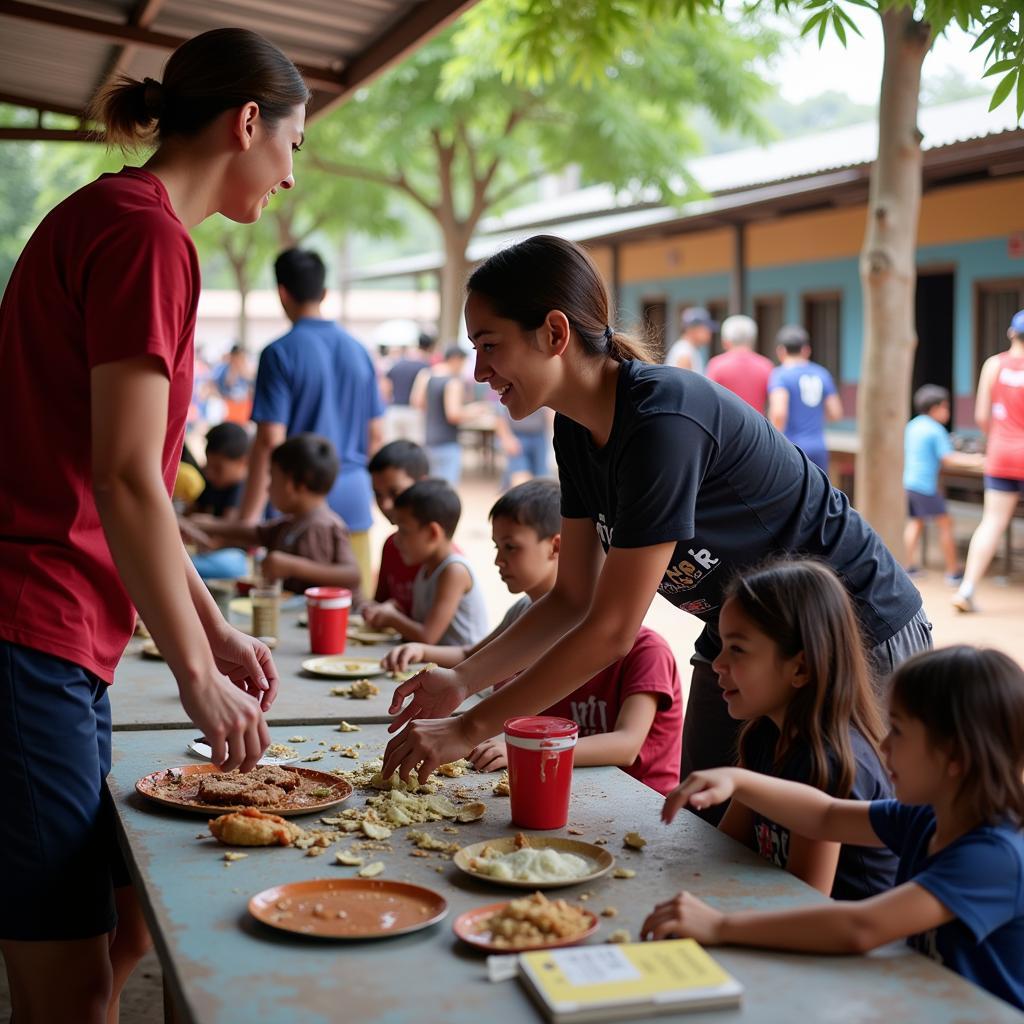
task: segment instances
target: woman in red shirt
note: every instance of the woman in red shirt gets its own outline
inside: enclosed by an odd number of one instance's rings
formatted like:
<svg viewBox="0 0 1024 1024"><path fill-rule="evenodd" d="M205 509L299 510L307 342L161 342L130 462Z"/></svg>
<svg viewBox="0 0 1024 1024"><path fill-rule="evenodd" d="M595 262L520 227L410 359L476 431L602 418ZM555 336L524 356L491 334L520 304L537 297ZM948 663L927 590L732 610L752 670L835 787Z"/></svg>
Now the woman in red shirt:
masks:
<svg viewBox="0 0 1024 1024"><path fill-rule="evenodd" d="M215 212L243 224L255 222L277 189L293 187L292 154L302 141L308 90L294 65L274 46L252 31L222 28L191 39L170 57L161 82L121 78L99 97L95 112L112 144L157 147L145 166L104 176L75 193L48 214L25 247L0 305L0 435L8 440L0 469L0 776L5 780L5 841L0 848L0 939L16 1020L99 1023L116 1017L120 988L149 939L118 860L105 778L110 766L110 712L106 689L140 612L175 676L183 705L224 769L252 769L270 740L263 714L274 699L278 679L267 647L227 625L182 548L169 495L179 461L192 386L194 321L200 286L198 259L187 231Z"/></svg>
<svg viewBox="0 0 1024 1024"><path fill-rule="evenodd" d="M975 418L979 428L987 434L984 474L984 501L982 519L971 538L963 579L952 599L953 607L962 612L975 612L974 591L990 565L1000 539L1008 527L1024 490L1024 309L1014 314L1007 335L1010 341L1009 349L986 360L981 370L976 398Z"/></svg>

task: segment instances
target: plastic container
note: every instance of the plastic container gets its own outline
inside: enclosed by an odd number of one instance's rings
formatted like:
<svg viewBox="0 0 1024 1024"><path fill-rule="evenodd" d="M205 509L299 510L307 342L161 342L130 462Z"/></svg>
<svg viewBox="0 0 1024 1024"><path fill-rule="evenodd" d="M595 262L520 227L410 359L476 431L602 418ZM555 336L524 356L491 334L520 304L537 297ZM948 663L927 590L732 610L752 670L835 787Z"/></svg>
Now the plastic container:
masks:
<svg viewBox="0 0 1024 1024"><path fill-rule="evenodd" d="M507 750L512 821L521 827L540 830L560 829L567 824L571 787L574 750L578 737L578 725L571 720L549 716L524 716L506 720L504 734Z"/></svg>
<svg viewBox="0 0 1024 1024"><path fill-rule="evenodd" d="M314 587L305 590L311 653L321 655L343 654L346 646L348 620L352 599L351 590L335 587Z"/></svg>
<svg viewBox="0 0 1024 1024"><path fill-rule="evenodd" d="M270 582L262 582L252 588L249 593L252 609L252 620L251 631L253 636L278 638L280 634L280 620L279 616L282 590L281 580Z"/></svg>

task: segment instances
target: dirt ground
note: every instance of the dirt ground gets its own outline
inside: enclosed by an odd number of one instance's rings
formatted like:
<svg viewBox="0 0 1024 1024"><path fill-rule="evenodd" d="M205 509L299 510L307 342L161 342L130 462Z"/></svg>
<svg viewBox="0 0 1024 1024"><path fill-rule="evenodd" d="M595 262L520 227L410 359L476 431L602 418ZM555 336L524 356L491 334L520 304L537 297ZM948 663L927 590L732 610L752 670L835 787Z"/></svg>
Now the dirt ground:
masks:
<svg viewBox="0 0 1024 1024"><path fill-rule="evenodd" d="M940 566L931 563L938 555L937 544L931 543L927 571L914 579L923 596L925 607L933 622L936 647L962 642L999 647L1024 664L1024 632L1021 628L1021 614L1024 609L1024 530L1017 524L1016 571L1009 580L1001 578L1001 559L976 593L981 613L967 617L956 612L949 603L951 591L945 584ZM465 508L455 539L471 561L483 587L492 623L497 621L512 601L493 567L493 551L487 513L499 493L499 481L471 464L460 490ZM130 980L122 997L122 1024L159 1024L163 1019L162 982L158 959L152 954L145 958ZM679 612L661 598L656 598L644 622L667 638L677 658L685 687L689 678L688 660L701 626L697 620ZM964 553L976 518L969 515L957 519L958 540ZM0 1020L10 1014L5 975L0 971ZM374 527L374 550L378 550L390 527L379 515Z"/></svg>

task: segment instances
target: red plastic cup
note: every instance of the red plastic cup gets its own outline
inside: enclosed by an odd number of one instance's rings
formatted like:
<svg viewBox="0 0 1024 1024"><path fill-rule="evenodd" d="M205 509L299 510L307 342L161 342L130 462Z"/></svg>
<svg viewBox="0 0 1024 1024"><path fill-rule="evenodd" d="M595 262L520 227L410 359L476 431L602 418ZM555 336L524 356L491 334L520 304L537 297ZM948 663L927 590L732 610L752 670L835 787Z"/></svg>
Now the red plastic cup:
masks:
<svg viewBox="0 0 1024 1024"><path fill-rule="evenodd" d="M322 655L342 654L345 650L347 638L347 627L352 598L351 590L335 587L314 587L305 590L311 653Z"/></svg>
<svg viewBox="0 0 1024 1024"><path fill-rule="evenodd" d="M512 822L524 828L546 830L562 828L567 824L571 787L574 750L578 737L578 725L571 720L550 716L524 716L507 720L504 727L509 776Z"/></svg>

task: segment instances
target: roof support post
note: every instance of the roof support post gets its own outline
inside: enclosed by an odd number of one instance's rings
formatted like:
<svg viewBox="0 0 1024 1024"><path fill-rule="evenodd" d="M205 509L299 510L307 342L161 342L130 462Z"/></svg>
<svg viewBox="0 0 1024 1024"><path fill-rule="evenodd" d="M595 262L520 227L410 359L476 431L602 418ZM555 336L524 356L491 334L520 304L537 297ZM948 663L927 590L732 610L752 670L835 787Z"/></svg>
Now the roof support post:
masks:
<svg viewBox="0 0 1024 1024"><path fill-rule="evenodd" d="M746 308L747 294L747 280L745 223L741 221L733 224L733 257L730 278L729 311L731 315L744 313Z"/></svg>

